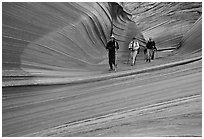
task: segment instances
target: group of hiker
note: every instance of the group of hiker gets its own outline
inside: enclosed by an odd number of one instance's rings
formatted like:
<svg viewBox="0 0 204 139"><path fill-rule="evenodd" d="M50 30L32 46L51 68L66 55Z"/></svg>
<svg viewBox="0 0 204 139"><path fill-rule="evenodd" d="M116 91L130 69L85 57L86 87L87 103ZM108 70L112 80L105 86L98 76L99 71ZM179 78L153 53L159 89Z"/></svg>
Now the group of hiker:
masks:
<svg viewBox="0 0 204 139"><path fill-rule="evenodd" d="M117 57L119 46L119 45L114 36L112 35L110 40L108 42L106 46L107 52L108 50L109 64L110 68L109 71L116 71L117 67ZM129 42L128 48L130 52L128 59L128 64L131 59L131 66L135 65L137 55L139 54L140 50L140 45L138 40L134 37L130 43ZM146 62L150 62L154 59L154 55L155 51L157 51L154 40L150 37L147 43L146 42L146 46L141 46L144 47L144 51L145 59Z"/></svg>

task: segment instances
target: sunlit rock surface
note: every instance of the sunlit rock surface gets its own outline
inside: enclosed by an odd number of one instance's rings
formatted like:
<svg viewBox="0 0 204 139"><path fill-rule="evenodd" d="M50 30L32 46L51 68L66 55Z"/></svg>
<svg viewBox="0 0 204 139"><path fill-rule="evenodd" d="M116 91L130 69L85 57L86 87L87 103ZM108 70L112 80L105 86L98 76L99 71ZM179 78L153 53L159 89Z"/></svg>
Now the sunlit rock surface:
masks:
<svg viewBox="0 0 204 139"><path fill-rule="evenodd" d="M201 18L198 24L200 24L201 25L196 25L197 27L192 28L192 27L195 22L201 17L202 13L202 3L200 2L150 2L152 3L146 2L139 2L137 3L122 3L122 4L129 12L133 14L133 19L137 24L138 27L142 32L145 38L147 39L151 36L156 42L157 47L160 48L172 47L176 47L181 44L179 43L181 42L183 37L191 28L193 29L195 33L193 34L190 33L188 36L193 36L197 38L194 42L192 42L188 43L189 46L194 47L192 50L193 51L196 49L200 49L201 47L201 43L202 37L197 37L195 35L200 36L197 34L201 34L202 27ZM200 44L199 46L195 46L191 45L191 43L195 44L195 41ZM186 36L185 40L188 39ZM183 45L185 44L184 42Z"/></svg>
<svg viewBox="0 0 204 139"><path fill-rule="evenodd" d="M10 77L22 76L33 77L37 76L58 77L71 77L92 75L100 72L99 68L103 65L103 61L107 59L107 54L105 46L110 37L111 31L113 33L119 43L120 47L119 57L122 57L127 51L127 45L132 38L132 37L136 36L144 41L143 36L137 28L135 23L131 19L131 15L124 11L120 5L116 3L2 3L2 29L3 31L2 36L3 44L2 48L3 52L2 55L3 59L3 77Z"/></svg>
<svg viewBox="0 0 204 139"><path fill-rule="evenodd" d="M138 8L137 3L16 3L3 3L2 21L3 25L2 27L3 43L2 47L3 53L3 85L13 85L17 83L22 87L2 87L2 136L30 136L47 137L52 136L58 137L65 136L69 137L78 136L82 137L87 136L118 136L136 136L191 137L202 136L202 62L201 58L202 42L202 32L201 3L140 3L142 8ZM154 38L159 49L162 48L174 47L179 48L172 52L159 51L158 54L163 54L163 57L158 57L150 63L146 63L143 58L144 54L141 50L135 66L125 63L127 59L127 45L133 36L137 37L142 45L145 45L140 29L146 39L150 36ZM111 26L113 26L113 32L120 45L118 73L108 72L108 60L106 54L105 45L108 40L111 33ZM109 80L98 80L94 82L74 84L68 84L69 81L89 77L93 78L99 76L110 77ZM174 64L181 60L189 61L189 58L198 59L194 62L164 69L156 68L152 72L151 67L158 67L161 65L169 65L173 62ZM51 84L50 81L55 82L61 80L66 80L64 85L57 83L57 85ZM112 78L116 75L121 75L121 73L129 73L122 77ZM23 86L28 84L32 85L37 83L41 86ZM136 24L132 21L130 12L134 14L133 18ZM41 85L48 80L48 86ZM144 71L134 75L134 71ZM125 11L120 5L125 6ZM171 11L169 17L167 11Z"/></svg>
<svg viewBox="0 0 204 139"><path fill-rule="evenodd" d="M193 26L185 35L182 39L182 40L178 46L178 47L177 51L174 52L177 54L179 54L194 53L200 52L201 54L202 48L202 17L200 17Z"/></svg>
<svg viewBox="0 0 204 139"><path fill-rule="evenodd" d="M133 3L127 3L2 3L2 57L3 81L12 81L17 78L23 80L27 80L36 82L33 77L67 77L71 78L78 77L84 77L101 73L102 69L108 69L107 53L105 49L105 46L110 37L112 31L120 45L119 56L119 60L126 60L128 55L127 45L135 35L144 47L146 41L150 36L154 39L158 48L163 48L174 47L179 49L174 52L177 54L183 54L195 52L201 52L202 46L202 2L190 3L177 3L173 2L167 3L155 3L139 2ZM143 53L139 53L139 57L143 57Z"/></svg>

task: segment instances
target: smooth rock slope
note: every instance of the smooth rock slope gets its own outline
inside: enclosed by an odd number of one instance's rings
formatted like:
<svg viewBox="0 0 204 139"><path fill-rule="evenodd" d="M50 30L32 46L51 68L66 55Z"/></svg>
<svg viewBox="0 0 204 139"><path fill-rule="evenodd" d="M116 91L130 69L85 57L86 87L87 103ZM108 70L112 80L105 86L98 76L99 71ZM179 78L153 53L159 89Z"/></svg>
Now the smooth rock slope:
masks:
<svg viewBox="0 0 204 139"><path fill-rule="evenodd" d="M144 41L143 37L136 25L131 19L131 15L126 12L119 4L115 3L37 3L8 3L4 2L2 6L2 53L3 81L10 81L18 79L19 77L34 83L37 82L33 77L78 77L97 74L101 72L99 69L103 61L107 59L107 56L105 46L110 37L110 34L113 33L119 43L120 47L119 57L121 57L127 53L127 45L134 35ZM8 82L7 84L13 84Z"/></svg>
<svg viewBox="0 0 204 139"><path fill-rule="evenodd" d="M2 136L104 136L186 136L202 136L202 18L202 3L79 3L21 3L2 3L2 14L2 66L3 70L2 101ZM160 50L156 54L156 58L150 64L144 61L144 54L141 50L135 66L131 66L125 62L128 55L127 45L134 35L140 40L141 45L145 46L145 41L150 35L156 42L157 46ZM118 73L108 73L108 60L106 54L105 45L109 38L112 31L120 45ZM76 79L86 79L86 83L68 84L69 80L77 81ZM170 47L178 48L172 52L166 52L160 51ZM89 77L96 80L88 82ZM44 85L45 81L49 84Z"/></svg>
<svg viewBox="0 0 204 139"><path fill-rule="evenodd" d="M177 47L180 43L187 32L192 28L194 23L201 17L202 13L202 3L200 2L135 2L137 3L133 2L132 3L128 2L129 3L122 3L123 6L133 15L133 19L137 24L138 27L142 32L145 38L147 39L151 36L156 42L157 48ZM197 36L201 35L200 34L200 31L202 31L201 25L196 25L199 26L194 32L196 32ZM201 38L198 37L197 41L201 44ZM196 50L202 47L199 45L200 46L196 46ZM195 47L190 44L192 43L188 43L188 45L195 48ZM192 35L193 37L193 34L190 34L187 36ZM187 37L185 37L186 41ZM200 21L201 22L202 18ZM197 23L200 24L202 23ZM191 42L194 43L196 42Z"/></svg>

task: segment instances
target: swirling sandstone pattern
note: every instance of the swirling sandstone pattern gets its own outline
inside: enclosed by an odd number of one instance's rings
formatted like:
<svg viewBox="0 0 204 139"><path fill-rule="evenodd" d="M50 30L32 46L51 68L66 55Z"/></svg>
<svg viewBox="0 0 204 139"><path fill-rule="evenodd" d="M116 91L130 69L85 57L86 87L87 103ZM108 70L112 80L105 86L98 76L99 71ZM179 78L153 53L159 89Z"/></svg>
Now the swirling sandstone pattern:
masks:
<svg viewBox="0 0 204 139"><path fill-rule="evenodd" d="M106 44L109 39L111 32L111 27L113 27L113 33L118 41L120 46L120 58L127 52L127 45L133 36L136 36L144 41L141 33L137 28L135 23L131 19L131 15L124 11L120 5L116 3L3 3L2 21L3 31L2 35L3 45L3 76L8 77L14 77L18 76L29 77L41 76L46 77L61 77L59 76L67 77L71 77L91 75L98 73L98 68L103 60L107 59L105 47Z"/></svg>
<svg viewBox="0 0 204 139"><path fill-rule="evenodd" d="M181 46L188 45L188 50L184 50L183 52L191 52L197 49L201 49L202 39L201 35L202 27L202 22L200 18L202 14L202 2L138 2L136 3L123 3L123 6L133 15L133 19L137 24L138 28L143 32L145 38L152 37L156 41L157 47L161 48L172 47L176 47L181 44L181 40L183 42L183 36L185 41L189 40L188 42L182 44ZM189 33L187 38L186 34L190 30L195 33ZM189 37L192 38L196 38L196 40L192 40L190 41ZM194 43L201 44L195 46ZM197 21L196 26L193 25Z"/></svg>

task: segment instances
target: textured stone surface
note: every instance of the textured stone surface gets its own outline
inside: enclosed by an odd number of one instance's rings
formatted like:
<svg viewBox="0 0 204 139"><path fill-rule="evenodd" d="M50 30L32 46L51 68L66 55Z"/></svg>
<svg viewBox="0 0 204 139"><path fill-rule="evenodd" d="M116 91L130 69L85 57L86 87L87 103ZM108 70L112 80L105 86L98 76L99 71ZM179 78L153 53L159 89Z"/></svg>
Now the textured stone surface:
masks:
<svg viewBox="0 0 204 139"><path fill-rule="evenodd" d="M128 51L127 47L133 36L139 39L141 45L145 46L145 39L152 37L155 41L158 48L178 47L183 49L175 51L184 54L187 52L196 52L201 51L202 37L202 17L198 22L197 20L202 14L202 6L200 2L194 3L174 3L125 3L4 3L2 5L2 55L3 81L12 81L20 78L33 83L38 82L33 78L38 77L82 77L103 73L102 69L106 69L108 66L107 56L105 47L112 31L120 46L119 55L119 60L126 60L128 55ZM143 53L139 53L139 57L143 58Z"/></svg>
<svg viewBox="0 0 204 139"><path fill-rule="evenodd" d="M131 15L123 11L122 7L116 3L2 3L2 25L3 31L2 35L3 45L3 76L68 76L78 76L97 73L99 64L105 59L107 59L105 47L106 44L109 39L111 31L111 27L113 26L113 33L118 41L120 46L120 56L127 51L127 45L133 36L138 36L142 41L143 37L133 21L131 21Z"/></svg>
<svg viewBox="0 0 204 139"><path fill-rule="evenodd" d="M139 28L130 20L131 7L123 11L120 5L125 5L125 3L13 3L3 3L2 23L3 55L3 84L8 82L8 87L2 87L2 136L106 136L181 136L185 137L190 136L202 136L202 62L201 57L202 43L202 19L200 18L201 8L201 3L165 3L141 3L141 10L135 4L139 3L126 3L134 9L134 16L138 15L140 17L134 18ZM113 18L113 32L120 44L120 60L126 59L128 54L126 45L134 35L142 42L145 42L142 36L139 32L140 29L146 39L150 36L154 38L158 47L163 48L175 46L179 48L172 53L159 51L156 55L156 59L150 63L146 63L143 58L143 52L140 53L135 66L131 66L123 61L119 61L118 73L107 73L108 63L104 46L109 37L111 30L111 22ZM101 76L117 76L122 73L120 71L132 73L131 75L112 79L93 82L74 84L59 84L60 81L86 77L96 77L92 75L100 73ZM133 70L139 70L150 69L156 66L170 64L172 61L176 63L181 60L197 59L199 57L198 61L165 69L145 72L138 74L133 74ZM51 85L27 86L27 84L45 83L45 81L55 82L55 85ZM11 87L9 85L24 82L24 86ZM164 13L172 10L170 17Z"/></svg>
<svg viewBox="0 0 204 139"><path fill-rule="evenodd" d="M186 32L190 30L195 22L201 17L202 13L202 3L200 2L150 2L152 3L146 2L139 2L137 3L123 3L124 7L131 13L133 14L133 19L137 24L138 28L141 30L144 35L144 36L147 40L150 36L151 37L156 41L158 47L160 48L171 47L175 47L179 44ZM197 41L200 43L201 39L200 37ZM198 27L200 31L202 30L200 25L200 27ZM196 32L198 31L198 34L200 34L198 30L195 31Z"/></svg>

